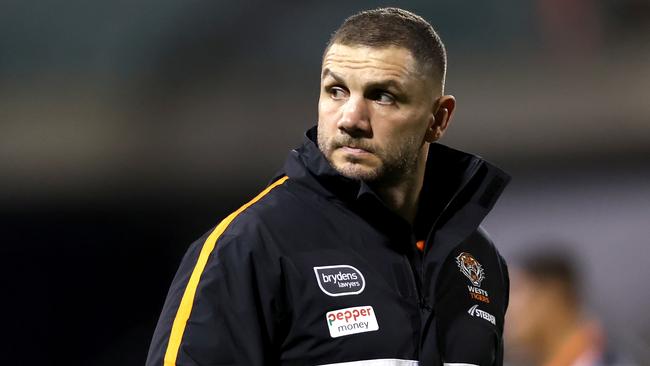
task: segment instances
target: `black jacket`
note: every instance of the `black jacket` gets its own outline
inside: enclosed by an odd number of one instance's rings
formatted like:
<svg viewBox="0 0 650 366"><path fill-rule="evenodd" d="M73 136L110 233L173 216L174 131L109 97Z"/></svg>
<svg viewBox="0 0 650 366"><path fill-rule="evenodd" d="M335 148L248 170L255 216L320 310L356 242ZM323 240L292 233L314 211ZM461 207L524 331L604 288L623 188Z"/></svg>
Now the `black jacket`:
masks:
<svg viewBox="0 0 650 366"><path fill-rule="evenodd" d="M479 158L436 144L431 144L416 224L412 226L387 208L367 184L342 177L332 168L316 146L314 127L300 148L291 152L280 175L265 191L228 217L189 248L172 283L151 344L146 365L179 365L321 365L358 361L354 365L418 365L439 365L443 363L461 363L481 365L502 365L502 335L509 285L505 262L479 225L491 208L509 179L503 172ZM425 240L424 251L416 249L417 240Z"/></svg>

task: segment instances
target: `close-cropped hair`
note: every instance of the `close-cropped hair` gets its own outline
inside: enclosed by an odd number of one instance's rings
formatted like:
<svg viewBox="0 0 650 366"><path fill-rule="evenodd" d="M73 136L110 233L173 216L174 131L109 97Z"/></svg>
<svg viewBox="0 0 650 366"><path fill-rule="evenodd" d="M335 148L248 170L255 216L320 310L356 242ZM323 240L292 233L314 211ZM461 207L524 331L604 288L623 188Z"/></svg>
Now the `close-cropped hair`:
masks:
<svg viewBox="0 0 650 366"><path fill-rule="evenodd" d="M547 241L537 247L544 249L533 250L519 257L517 261L520 268L528 277L540 283L547 283L551 282L561 284L565 293L565 297L575 303L579 301L581 292L580 269L580 265L577 261L578 256L566 248L572 247L568 244Z"/></svg>
<svg viewBox="0 0 650 366"><path fill-rule="evenodd" d="M376 48L381 48L393 46L407 49L421 66L430 69L422 71L430 71L434 77L444 89L447 61L446 49L441 39L429 22L414 13L399 8L387 7L363 11L349 17L343 23L332 35L325 50L325 55L334 43L349 46L364 46Z"/></svg>

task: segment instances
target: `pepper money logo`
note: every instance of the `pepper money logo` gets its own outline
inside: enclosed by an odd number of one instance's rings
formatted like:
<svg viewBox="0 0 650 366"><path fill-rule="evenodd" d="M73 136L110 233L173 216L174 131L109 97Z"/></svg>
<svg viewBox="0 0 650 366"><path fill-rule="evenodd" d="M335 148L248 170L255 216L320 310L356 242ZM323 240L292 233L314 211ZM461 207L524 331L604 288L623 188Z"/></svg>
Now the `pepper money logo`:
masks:
<svg viewBox="0 0 650 366"><path fill-rule="evenodd" d="M326 320L331 337L334 338L354 334L375 331L379 329L378 323L372 306L361 306L357 307L354 307L331 311L326 314Z"/></svg>
<svg viewBox="0 0 650 366"><path fill-rule="evenodd" d="M361 272L353 266L347 265L335 265L331 266L313 267L320 289L327 295L336 297L337 296L353 295L360 294L365 288L365 280Z"/></svg>
<svg viewBox="0 0 650 366"><path fill-rule="evenodd" d="M481 282L484 280L485 276L484 271L480 263L469 253L465 252L461 252L456 258L456 262L460 270L471 282L475 286L480 287Z"/></svg>

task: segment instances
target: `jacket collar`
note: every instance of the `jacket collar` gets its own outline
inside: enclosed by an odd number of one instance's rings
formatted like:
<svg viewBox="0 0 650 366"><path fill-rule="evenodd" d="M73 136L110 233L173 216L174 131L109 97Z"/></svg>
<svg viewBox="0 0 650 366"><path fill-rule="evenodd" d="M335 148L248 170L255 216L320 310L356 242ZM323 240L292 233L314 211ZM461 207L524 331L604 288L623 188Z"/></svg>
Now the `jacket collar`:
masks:
<svg viewBox="0 0 650 366"><path fill-rule="evenodd" d="M353 201L360 198L363 194L371 194L378 198L371 189L365 182L352 179L343 176L334 169L317 146L317 128L315 125L305 133L304 141L302 145L296 149L292 150L285 164L284 168L285 174L292 178L304 181L306 178L313 178L318 182L320 187L311 187L325 189L320 192L328 196L333 196L344 201Z"/></svg>
<svg viewBox="0 0 650 366"><path fill-rule="evenodd" d="M474 220L469 220L474 230L491 209L510 179L508 175L497 167L476 156L435 143L430 145L425 174L425 180L419 203L418 221L415 230L419 225L428 232L434 225L439 226L449 221L465 207L474 207ZM317 146L317 127L313 127L306 132L304 142L299 148L292 150L285 163L282 173L297 181L317 191L322 195L355 204L372 201L374 206L378 204L386 208L379 196L365 182L347 178L338 173L330 164ZM394 215L393 219L400 216Z"/></svg>

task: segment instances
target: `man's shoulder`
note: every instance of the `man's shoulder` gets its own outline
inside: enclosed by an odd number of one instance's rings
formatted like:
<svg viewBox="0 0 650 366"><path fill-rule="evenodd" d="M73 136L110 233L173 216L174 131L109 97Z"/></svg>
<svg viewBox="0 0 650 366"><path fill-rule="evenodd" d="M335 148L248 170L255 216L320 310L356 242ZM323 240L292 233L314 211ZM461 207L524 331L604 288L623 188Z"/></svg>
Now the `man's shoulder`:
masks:
<svg viewBox="0 0 650 366"><path fill-rule="evenodd" d="M452 254L453 259L460 268L464 262L470 261L476 265L480 271L489 272L491 277L506 286L509 281L508 276L508 270L506 262L488 233L482 226L479 226L468 238L461 243Z"/></svg>
<svg viewBox="0 0 650 366"><path fill-rule="evenodd" d="M284 177L273 182L239 207L228 215L224 217L198 239L193 242L188 249L185 256L191 258L198 258L199 254L206 251L212 256L221 258L230 257L242 258L256 251L272 242L273 235L274 217L284 217L290 221L290 210L282 209L286 206L287 196L284 188L288 179Z"/></svg>
<svg viewBox="0 0 650 366"><path fill-rule="evenodd" d="M323 208L318 206L309 194L304 193L292 180L285 177L273 183L254 198L243 205L221 221L214 230L220 232L219 236L222 242L231 241L238 241L248 246L254 246L260 243L281 239L286 241L294 237L308 235L306 231L319 223L319 215L324 213Z"/></svg>
<svg viewBox="0 0 650 366"><path fill-rule="evenodd" d="M250 201L243 205L231 215L235 215L230 226L234 228L244 226L249 229L260 226L276 226L286 224L291 225L308 213L313 215L315 210L309 203L310 199L309 195L305 194L292 179L285 177L270 185L260 194Z"/></svg>
<svg viewBox="0 0 650 366"><path fill-rule="evenodd" d="M498 249L489 233L487 232L483 226L479 226L472 234L469 239L476 248L481 251L487 254L492 255L496 258L501 262L505 263L505 261Z"/></svg>
<svg viewBox="0 0 650 366"><path fill-rule="evenodd" d="M457 246L447 259L448 271L445 278L456 285L448 285L453 287L462 284L460 287L467 290L469 297L475 305L480 305L487 311L494 315L501 314L501 320L508 303L509 283L508 270L504 259L499 252L496 246L484 228L478 227L474 232Z"/></svg>
<svg viewBox="0 0 650 366"><path fill-rule="evenodd" d="M260 230L274 218L282 216L286 217L291 216L292 196L287 189L289 179L286 176L273 182L254 197L243 204L236 210L231 213L221 221L217 227L223 226L223 232L222 236L226 236L250 233Z"/></svg>

